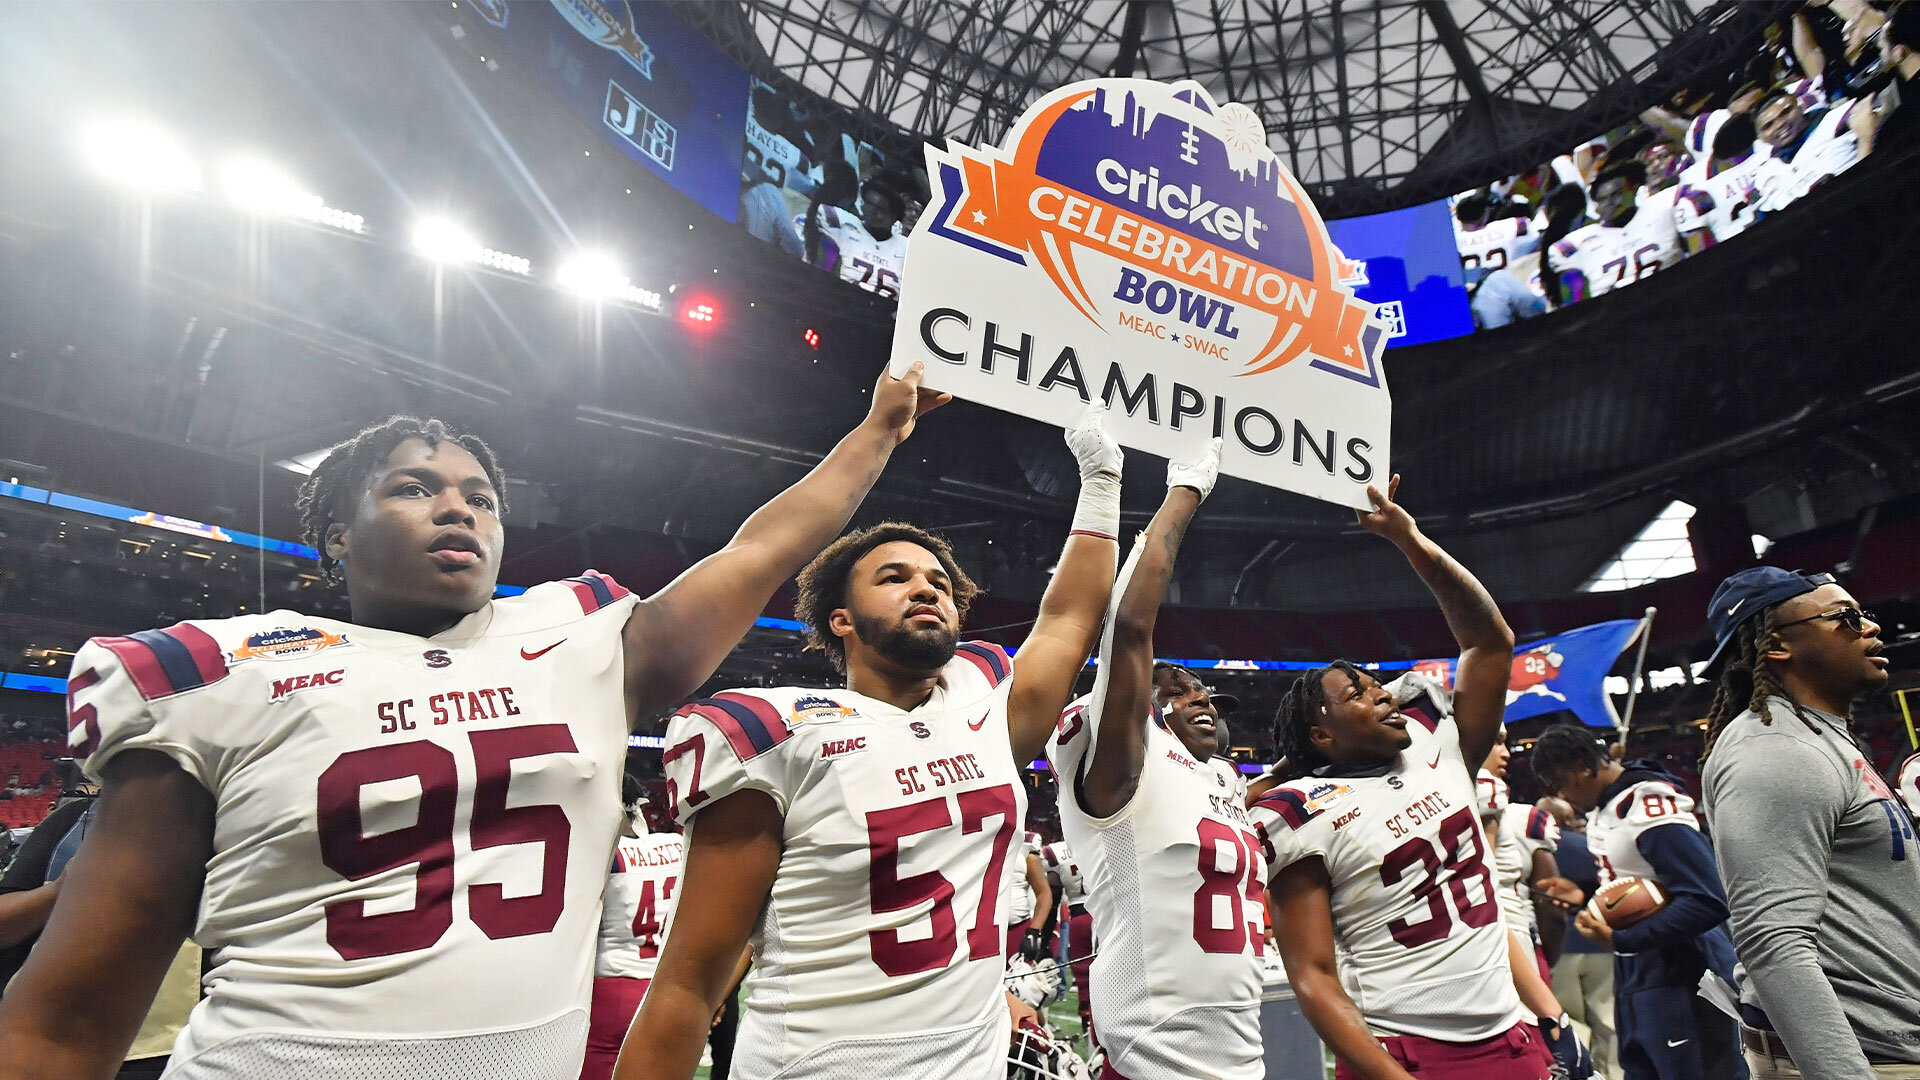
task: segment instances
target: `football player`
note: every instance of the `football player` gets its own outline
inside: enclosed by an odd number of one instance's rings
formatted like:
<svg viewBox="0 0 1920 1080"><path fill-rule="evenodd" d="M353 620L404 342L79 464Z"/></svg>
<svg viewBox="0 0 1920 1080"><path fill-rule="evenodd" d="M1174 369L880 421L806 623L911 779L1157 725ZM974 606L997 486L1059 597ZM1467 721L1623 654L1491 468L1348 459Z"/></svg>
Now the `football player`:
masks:
<svg viewBox="0 0 1920 1080"><path fill-rule="evenodd" d="M1646 190L1647 168L1640 161L1629 159L1605 168L1593 182L1593 199L1601 220L1575 230L1549 248L1545 256L1558 273L1563 303L1574 303L1635 282L1680 261L1686 252L1674 221L1673 209L1677 188L1670 187L1654 193Z"/></svg>
<svg viewBox="0 0 1920 1080"><path fill-rule="evenodd" d="M1024 948L1030 960L1043 956L1042 929L1051 913L1054 900L1040 853L1045 841L1036 833L1028 831L1023 833L1015 852L1006 862L1009 881L1009 920L1006 930L1006 953L1009 958Z"/></svg>
<svg viewBox="0 0 1920 1080"><path fill-rule="evenodd" d="M920 389L918 367L901 380L882 373L868 415L810 474L750 517L726 546L644 600L597 572L494 599L504 540L501 473L488 446L437 421L397 417L332 449L301 489L302 522L327 574L345 573L349 622L277 610L92 640L76 654L68 687L72 750L105 785L93 827L39 945L0 1003L0 1076L108 1077L119 1064L185 934L208 953L207 991L175 1045L168 1075L185 1080L206 1077L472 1079L477 1069L491 1077L575 1080L583 1060L602 892L619 825L617 801L632 719L671 707L704 681L746 632L776 589L840 530L919 415L946 398Z"/></svg>
<svg viewBox="0 0 1920 1080"><path fill-rule="evenodd" d="M1073 973L1083 1031L1091 1031L1089 975L1094 947L1092 916L1087 908L1085 877L1078 859L1064 840L1045 846L1042 855L1061 905L1058 936L1062 940L1056 952L1061 954Z"/></svg>
<svg viewBox="0 0 1920 1080"><path fill-rule="evenodd" d="M695 1069L706 1021L720 1003L738 953L751 940L754 961L733 1062L735 1075L756 1078L991 1077L1004 1074L1011 1005L1003 989L1007 860L1015 857L1027 802L1021 769L1040 754L1094 643L1113 580L1122 454L1094 414L1067 434L1082 476L1072 533L1016 663L999 645L958 641L958 629L975 588L939 538L911 525L887 523L842 536L800 574L797 612L811 639L847 677L843 690L785 688L732 691L686 706L671 720L663 758L677 815L690 829L676 926L615 1071L622 1080L687 1079Z"/></svg>
<svg viewBox="0 0 1920 1080"><path fill-rule="evenodd" d="M1736 958L1725 927L1728 909L1711 845L1701 832L1692 801L1676 778L1646 761L1617 762L1590 732L1572 725L1557 725L1544 731L1532 749L1532 768L1544 788L1590 816L1586 838L1599 870L1600 887L1627 876L1653 880L1667 897L1666 907L1630 926L1615 930L1583 909L1576 917L1575 928L1591 941L1614 950L1616 1023L1621 1065L1627 1080L1669 1080L1745 1078L1736 1022L1696 993L1702 977L1708 970L1731 983Z"/></svg>
<svg viewBox="0 0 1920 1080"><path fill-rule="evenodd" d="M1213 439L1195 460L1170 462L1167 496L1122 571L1092 693L1067 709L1048 753L1059 778L1061 829L1076 851L1089 855L1088 898L1100 939L1092 967L1093 1025L1107 1060L1107 1076L1132 1080L1182 1080L1193 1077L1250 1080L1264 1076L1259 1016L1263 939L1263 862L1245 811L1224 774L1215 768L1217 714L1205 686L1184 668L1152 661L1153 629L1184 533L1217 477L1221 441Z"/></svg>
<svg viewBox="0 0 1920 1080"><path fill-rule="evenodd" d="M1491 597L1474 577L1421 532L1412 517L1394 501L1398 476L1384 493L1370 485L1371 510L1358 515L1363 527L1394 542L1434 594L1462 650L1456 669L1452 716L1410 705L1404 713L1374 677L1345 660L1301 676L1284 697L1276 722L1276 744L1299 778L1276 785L1253 806L1252 816L1266 847L1276 938L1286 970L1306 1016L1337 1057L1336 1076L1369 1080L1453 1080L1544 1080L1556 1065L1547 1042L1564 1036L1556 1020L1535 1024L1515 988L1514 967L1524 965L1504 926L1468 763L1483 762L1499 733L1512 659L1513 635Z"/></svg>
<svg viewBox="0 0 1920 1080"><path fill-rule="evenodd" d="M1756 121L1759 137L1772 148L1773 155L1791 164L1800 184L1808 189L1848 169L1871 152L1875 130L1875 115L1871 99L1849 99L1810 110L1799 96L1786 90L1771 95L1759 108Z"/></svg>
<svg viewBox="0 0 1920 1080"><path fill-rule="evenodd" d="M620 1045L653 975L661 945L671 925L683 845L679 834L652 834L643 812L646 805L639 782L629 774L625 777L622 798L625 821L607 882L596 955L591 1014L586 1057L580 1080L606 1080L611 1077Z"/></svg>
<svg viewBox="0 0 1920 1080"><path fill-rule="evenodd" d="M871 178L860 184L858 217L832 206L817 207L821 234L830 245L822 265L837 272L841 279L886 298L897 297L905 257L908 233L899 226L906 211L906 200L893 185Z"/></svg>
<svg viewBox="0 0 1920 1080"><path fill-rule="evenodd" d="M1494 206L1485 194L1475 192L1462 197L1455 205L1455 234L1466 283L1471 286L1490 273L1507 268L1510 264L1537 249L1540 234L1527 217L1515 216L1489 220Z"/></svg>
<svg viewBox="0 0 1920 1080"><path fill-rule="evenodd" d="M1804 187L1791 166L1773 156L1767 144L1757 142L1757 130L1752 115L1736 112L1719 125L1712 142L1712 154L1683 171L1673 205L1674 225L1692 253L1733 238L1765 215L1784 208L1804 193Z"/></svg>
<svg viewBox="0 0 1920 1080"><path fill-rule="evenodd" d="M1477 775L1476 793L1482 824L1493 847L1497 880L1506 924L1520 939L1527 955L1535 961L1543 979L1551 980L1547 951L1558 952L1558 937L1549 941L1544 930L1534 889L1544 890L1570 903L1578 898L1578 888L1559 879L1553 855L1558 845L1558 827L1546 810L1512 803L1505 774L1512 754L1505 743L1505 728Z"/></svg>

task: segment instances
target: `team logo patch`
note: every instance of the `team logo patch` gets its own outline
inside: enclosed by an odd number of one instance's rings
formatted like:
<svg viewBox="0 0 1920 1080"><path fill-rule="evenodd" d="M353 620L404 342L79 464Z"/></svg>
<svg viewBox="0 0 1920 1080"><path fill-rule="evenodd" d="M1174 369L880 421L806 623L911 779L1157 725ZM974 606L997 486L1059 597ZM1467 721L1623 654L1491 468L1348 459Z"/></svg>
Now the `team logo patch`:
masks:
<svg viewBox="0 0 1920 1080"><path fill-rule="evenodd" d="M1350 793L1352 789L1346 785L1329 781L1325 781L1310 788L1306 793L1305 811L1309 814L1316 814L1334 805Z"/></svg>
<svg viewBox="0 0 1920 1080"><path fill-rule="evenodd" d="M289 695L303 690L338 685L344 681L345 669L338 669L333 671L308 673L284 679L275 679L272 683L269 702L276 702Z"/></svg>
<svg viewBox="0 0 1920 1080"><path fill-rule="evenodd" d="M909 729L915 737L923 740L931 737L931 732L923 722L915 721L908 725Z"/></svg>
<svg viewBox="0 0 1920 1080"><path fill-rule="evenodd" d="M821 746L820 756L822 760L831 760L867 750L867 739L864 735L850 738L825 740Z"/></svg>
<svg viewBox="0 0 1920 1080"><path fill-rule="evenodd" d="M824 697L809 696L797 699L786 720L789 728L808 723L829 723L858 716L855 709Z"/></svg>
<svg viewBox="0 0 1920 1080"><path fill-rule="evenodd" d="M448 667L452 662L449 653L443 649L431 649L423 652L422 657L426 666L431 669L440 669Z"/></svg>
<svg viewBox="0 0 1920 1080"><path fill-rule="evenodd" d="M310 627L287 628L283 627L252 635L241 645L228 654L230 664L253 659L269 660L282 660L307 656L325 649L349 643L344 635Z"/></svg>

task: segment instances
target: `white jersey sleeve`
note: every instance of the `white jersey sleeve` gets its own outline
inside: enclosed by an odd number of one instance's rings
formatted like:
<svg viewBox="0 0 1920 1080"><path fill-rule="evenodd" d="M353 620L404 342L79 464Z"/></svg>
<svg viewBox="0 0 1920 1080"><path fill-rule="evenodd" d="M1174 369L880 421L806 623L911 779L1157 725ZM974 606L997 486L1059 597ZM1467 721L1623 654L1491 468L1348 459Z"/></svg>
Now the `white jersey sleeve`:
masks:
<svg viewBox="0 0 1920 1080"><path fill-rule="evenodd" d="M609 578L592 573L492 602L430 638L279 611L92 640L78 652L70 684L70 745L97 778L127 749L163 752L214 796L212 848L193 936L207 953L209 990L175 1043L169 1075L177 1080L296 1073L319 1080L398 1074L428 1080L465 1080L472 1060L490 1061L490 1075L517 1080L565 1080L577 1075L585 1040L595 940L614 835L627 732L622 627L636 600Z"/></svg>
<svg viewBox="0 0 1920 1080"><path fill-rule="evenodd" d="M595 977L620 977L647 980L653 978L661 948L671 927L683 852L682 838L674 834L653 834L621 838L616 849L608 879L595 965Z"/></svg>
<svg viewBox="0 0 1920 1080"><path fill-rule="evenodd" d="M1529 888L1535 852L1557 850L1559 833L1557 824L1545 810L1520 804L1507 804L1500 810L1488 828L1495 850L1496 873L1501 892L1502 909L1508 925L1530 940L1537 932L1537 914Z"/></svg>

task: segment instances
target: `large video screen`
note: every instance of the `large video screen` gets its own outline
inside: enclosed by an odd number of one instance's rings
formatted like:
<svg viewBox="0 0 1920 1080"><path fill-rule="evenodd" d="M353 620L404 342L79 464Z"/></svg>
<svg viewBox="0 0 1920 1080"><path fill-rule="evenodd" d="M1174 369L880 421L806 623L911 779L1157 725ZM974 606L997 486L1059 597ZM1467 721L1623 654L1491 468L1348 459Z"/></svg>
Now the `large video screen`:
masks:
<svg viewBox="0 0 1920 1080"><path fill-rule="evenodd" d="M1900 106L1898 85L1920 74L1920 5L1908 2L1885 13L1859 0L1806 6L1768 28L1760 52L1737 70L1676 94L1672 100L1537 167L1452 197L1453 227L1476 327L1500 327L1630 286L1741 233L1792 204L1868 156Z"/></svg>
<svg viewBox="0 0 1920 1080"><path fill-rule="evenodd" d="M1448 202L1443 200L1380 214L1326 221L1332 241L1355 267L1349 279L1359 297L1380 306L1390 328L1389 347L1417 344L1457 336L1473 329L1462 265L1454 242Z"/></svg>

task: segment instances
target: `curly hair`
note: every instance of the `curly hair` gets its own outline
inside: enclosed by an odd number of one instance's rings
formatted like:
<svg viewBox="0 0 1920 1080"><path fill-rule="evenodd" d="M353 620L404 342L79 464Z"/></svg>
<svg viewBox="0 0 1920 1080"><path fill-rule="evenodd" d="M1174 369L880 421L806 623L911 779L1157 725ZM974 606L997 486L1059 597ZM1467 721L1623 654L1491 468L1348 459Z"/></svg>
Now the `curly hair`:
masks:
<svg viewBox="0 0 1920 1080"><path fill-rule="evenodd" d="M1567 779L1585 772L1597 772L1613 759L1606 746L1589 730L1575 724L1557 724L1543 731L1531 748L1529 763L1534 774L1548 791L1558 791Z"/></svg>
<svg viewBox="0 0 1920 1080"><path fill-rule="evenodd" d="M1763 725L1772 725L1772 715L1765 705L1768 697L1778 697L1787 702L1796 716L1813 732L1822 730L1785 688L1775 670L1765 659L1766 653L1778 645L1780 640L1777 620L1780 604L1762 610L1759 615L1738 627L1731 645L1731 654L1721 675L1710 711L1701 761L1705 761L1728 722L1748 710L1755 712Z"/></svg>
<svg viewBox="0 0 1920 1080"><path fill-rule="evenodd" d="M838 671L846 672L845 643L827 627L833 611L846 606L849 583L854 566L869 552L889 542L913 542L934 554L949 579L953 601L959 617L964 620L971 601L980 590L956 562L947 541L917 526L900 522L885 522L844 535L826 548L799 573L795 616L806 625L807 650L823 651Z"/></svg>
<svg viewBox="0 0 1920 1080"><path fill-rule="evenodd" d="M300 514L304 541L317 549L319 566L326 581L339 581L339 563L326 552L326 537L332 525L349 520L355 502L375 468L407 439L421 439L431 448L447 441L474 455L495 491L498 514L506 514L505 481L493 451L482 439L454 428L441 421L410 416L394 416L332 447L299 488L296 505Z"/></svg>
<svg viewBox="0 0 1920 1080"><path fill-rule="evenodd" d="M1369 676L1352 662L1341 659L1297 677L1283 696L1275 714L1273 735L1278 753L1289 766L1293 775L1301 775L1331 763L1312 742L1310 732L1317 719L1325 713L1327 703L1323 678L1332 671L1342 671L1358 686Z"/></svg>

